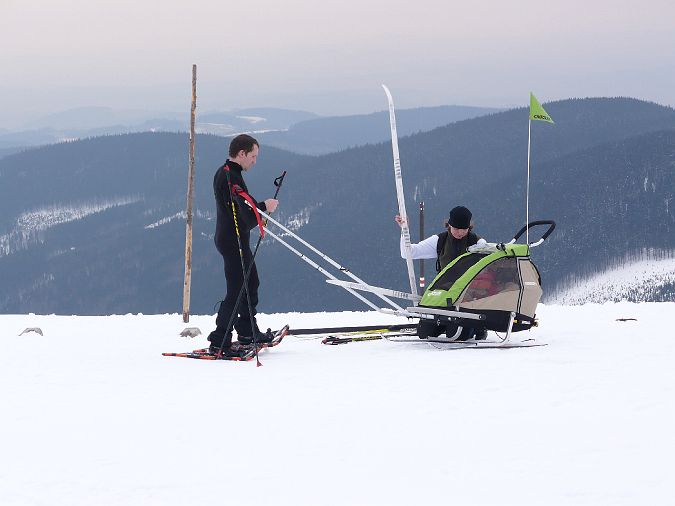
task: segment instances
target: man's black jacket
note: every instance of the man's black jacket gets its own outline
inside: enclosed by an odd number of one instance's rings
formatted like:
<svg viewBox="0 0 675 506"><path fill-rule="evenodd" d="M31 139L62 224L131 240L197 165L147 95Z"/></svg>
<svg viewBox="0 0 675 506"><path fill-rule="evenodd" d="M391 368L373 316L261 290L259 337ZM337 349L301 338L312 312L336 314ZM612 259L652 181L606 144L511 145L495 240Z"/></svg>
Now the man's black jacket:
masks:
<svg viewBox="0 0 675 506"><path fill-rule="evenodd" d="M228 159L223 166L219 167L214 176L213 184L217 213L216 230L214 239L216 246L221 253L236 246L237 242L230 200L230 192L228 186L228 171L230 185L234 190L236 186L248 194L248 190L242 175L242 166ZM243 245L249 245L250 230L258 224L254 213L241 197L235 195L231 197L234 201L237 214L237 222ZM257 208L266 212L265 202L258 202L253 199Z"/></svg>

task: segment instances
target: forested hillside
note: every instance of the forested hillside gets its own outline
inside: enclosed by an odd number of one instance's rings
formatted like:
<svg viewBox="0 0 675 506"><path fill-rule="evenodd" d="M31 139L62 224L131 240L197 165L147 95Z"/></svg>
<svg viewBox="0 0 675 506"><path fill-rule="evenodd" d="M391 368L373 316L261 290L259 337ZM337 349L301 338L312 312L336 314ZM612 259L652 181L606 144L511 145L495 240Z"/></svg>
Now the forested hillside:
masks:
<svg viewBox="0 0 675 506"><path fill-rule="evenodd" d="M0 265L0 311L93 314L180 311L182 296L185 194L187 179L187 136L182 134L148 133L95 138L45 147L0 159ZM542 273L545 289L551 289L571 274L593 272L613 260L644 248L675 250L673 191L675 187L675 110L632 99L575 99L545 104L556 125L535 122L532 127L531 219L554 219L559 225L551 240L532 254ZM384 142L317 157L298 155L263 145L258 163L247 176L248 187L259 200L274 193L273 179L283 170L288 170L277 218L372 284L405 290L405 265L398 255L399 231L392 219L397 210L390 144ZM525 222L525 190L527 155L527 110L518 109L450 124L400 140L401 162L413 237L417 237L415 214L419 200L426 201L428 234L440 232L449 208L459 204L472 208L477 232L490 241L507 241ZM260 311L343 309L364 307L341 289L324 284L322 275L270 239L265 239L259 257L262 284ZM197 137L197 152L192 304L194 312L210 312L224 293L223 262L213 247L214 209L211 183L214 171L226 158L228 139L202 135Z"/></svg>

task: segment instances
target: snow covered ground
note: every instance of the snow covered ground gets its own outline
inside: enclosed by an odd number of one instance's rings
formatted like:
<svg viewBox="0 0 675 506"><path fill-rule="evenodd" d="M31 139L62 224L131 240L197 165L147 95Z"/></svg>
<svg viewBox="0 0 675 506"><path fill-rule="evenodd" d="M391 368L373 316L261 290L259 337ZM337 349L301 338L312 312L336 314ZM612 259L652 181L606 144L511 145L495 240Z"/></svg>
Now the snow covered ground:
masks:
<svg viewBox="0 0 675 506"><path fill-rule="evenodd" d="M443 351L424 343L363 342L331 347L314 340L287 339L281 346L261 353L262 368L249 363L199 361L161 356L162 351L182 351L205 345L204 335L193 340L177 336L184 326L179 315L101 317L0 315L0 504L5 506L50 505L375 505L448 504L473 505L637 505L670 503L675 493L670 474L673 455L675 333L670 319L675 303L610 303L602 305L539 306L540 327L528 334L550 346L523 349ZM287 322L295 327L399 321L372 313L260 315L261 326L277 327ZM212 328L213 316L192 317L205 334ZM33 333L17 336L25 327L41 327L45 336Z"/></svg>

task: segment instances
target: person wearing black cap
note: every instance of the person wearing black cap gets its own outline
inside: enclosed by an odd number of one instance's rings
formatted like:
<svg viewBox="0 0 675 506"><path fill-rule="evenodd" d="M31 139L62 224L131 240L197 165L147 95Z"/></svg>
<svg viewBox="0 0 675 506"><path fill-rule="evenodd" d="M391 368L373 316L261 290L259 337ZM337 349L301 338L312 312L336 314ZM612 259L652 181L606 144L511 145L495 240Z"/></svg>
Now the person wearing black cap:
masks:
<svg viewBox="0 0 675 506"><path fill-rule="evenodd" d="M439 272L457 257L467 252L468 247L476 244L480 238L472 231L472 212L464 206L457 206L450 211L449 218L446 224L447 230L439 234L430 237L416 244L411 244L412 259L436 259L436 267ZM401 235L401 257L405 259L405 249L403 237ZM402 225L402 218L396 214L395 218L396 224Z"/></svg>
<svg viewBox="0 0 675 506"><path fill-rule="evenodd" d="M416 244L411 244L412 259L436 259L436 267L439 272L455 259L461 255L467 252L469 246L475 245L480 239L473 231L472 214L469 209L463 206L457 206L450 211L449 218L446 224L446 231L428 238ZM424 339L437 336L444 331L448 336L456 334L457 326L450 325L446 327L439 325L436 321L421 319L417 327L417 334L419 338ZM486 338L487 333L484 329L464 328L461 333L460 340L473 338L481 340ZM401 257L405 259L405 248L403 236L401 234ZM396 223L402 226L402 218L396 214L395 219Z"/></svg>

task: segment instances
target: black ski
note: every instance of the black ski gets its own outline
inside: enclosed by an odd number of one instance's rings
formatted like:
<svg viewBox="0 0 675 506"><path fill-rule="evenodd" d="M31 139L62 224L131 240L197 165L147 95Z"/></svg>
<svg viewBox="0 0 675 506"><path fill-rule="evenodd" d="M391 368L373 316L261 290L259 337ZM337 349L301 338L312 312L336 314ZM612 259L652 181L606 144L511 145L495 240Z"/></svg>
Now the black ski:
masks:
<svg viewBox="0 0 675 506"><path fill-rule="evenodd" d="M375 333L398 332L410 330L411 331L415 331L417 326L413 323L407 324L385 325L348 326L342 327L309 328L303 329L291 329L289 332L290 335L321 335L328 334L332 336L343 334L358 333L366 333L371 332Z"/></svg>
<svg viewBox="0 0 675 506"><path fill-rule="evenodd" d="M376 340L402 338L415 337L415 329L404 329L400 331L371 331L363 333L353 333L330 335L324 338L321 342L327 345L337 345L355 342L374 341Z"/></svg>

